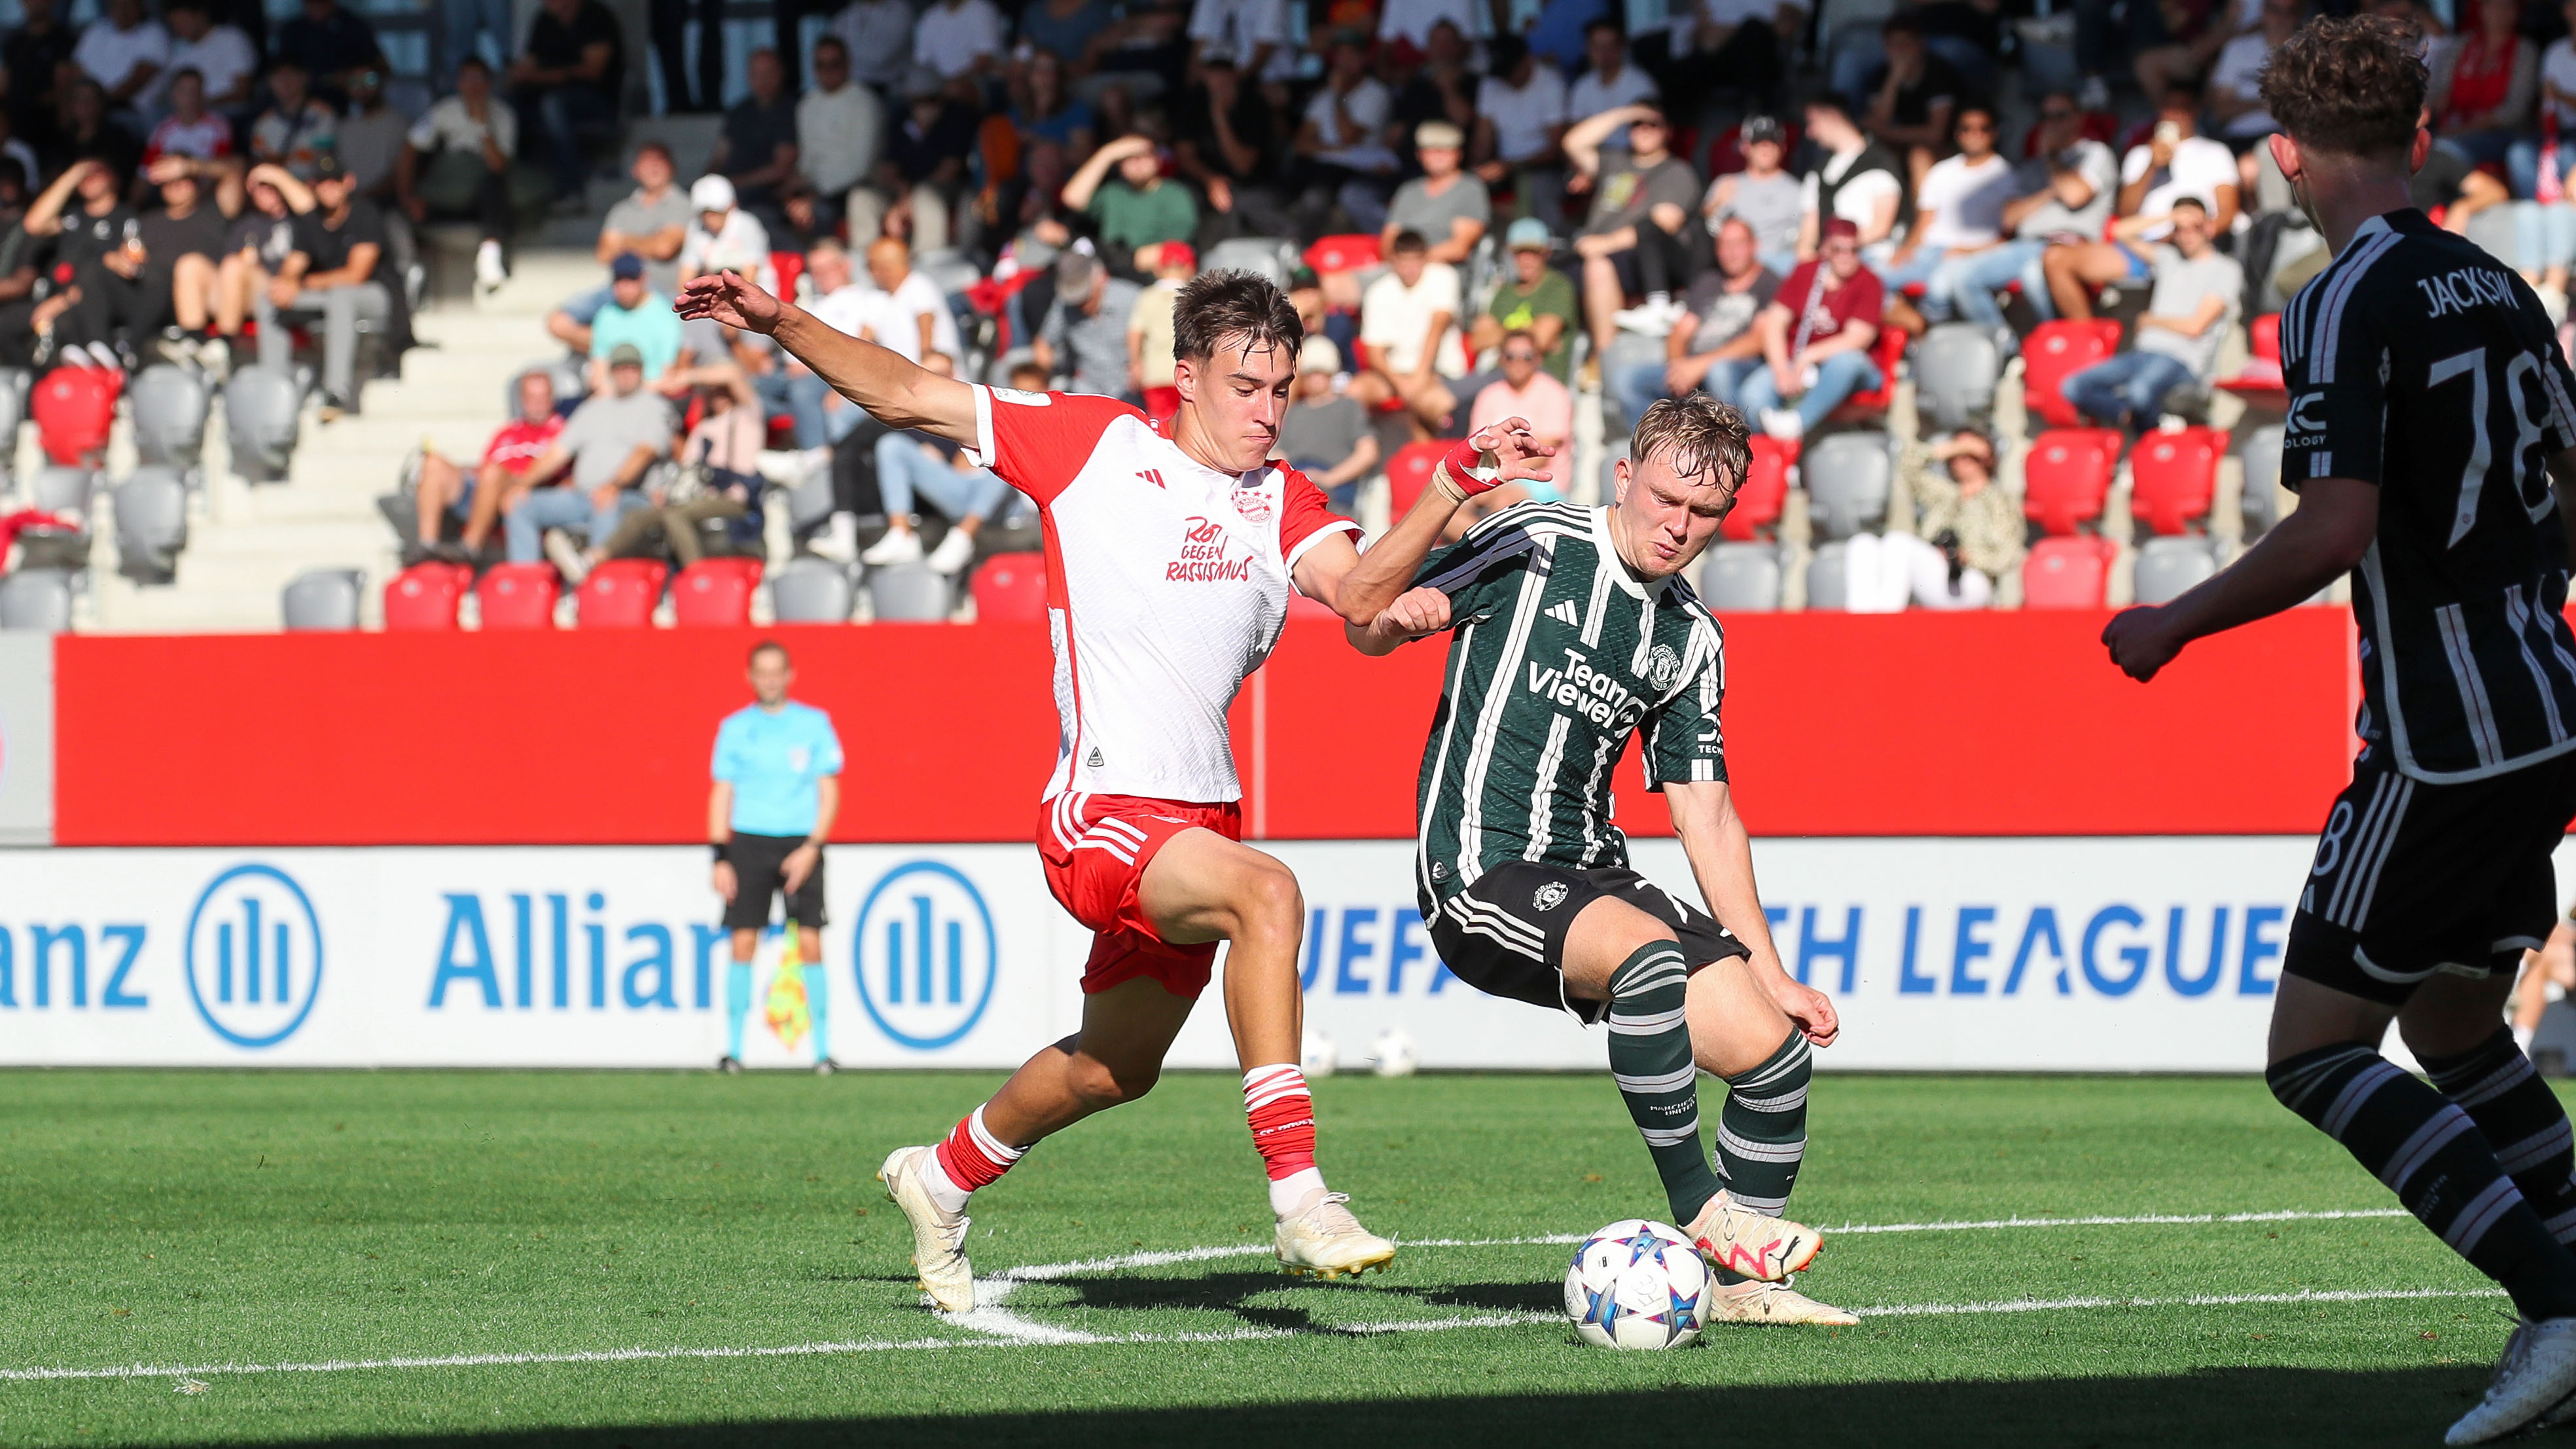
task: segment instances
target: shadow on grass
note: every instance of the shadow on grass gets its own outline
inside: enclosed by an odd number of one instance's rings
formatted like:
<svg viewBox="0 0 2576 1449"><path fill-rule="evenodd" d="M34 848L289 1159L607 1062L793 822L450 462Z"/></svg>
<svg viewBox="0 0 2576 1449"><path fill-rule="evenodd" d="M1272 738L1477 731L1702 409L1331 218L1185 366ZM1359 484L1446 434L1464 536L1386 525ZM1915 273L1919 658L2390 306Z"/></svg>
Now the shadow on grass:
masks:
<svg viewBox="0 0 2576 1449"><path fill-rule="evenodd" d="M1880 1446L1928 1449L2010 1446L2086 1449L2134 1446L2431 1446L2483 1388L2487 1367L2345 1372L2298 1369L2223 1369L2156 1377L1730 1387L1695 1386L1595 1394L1423 1397L1209 1407L653 1425L467 1435L334 1439L329 1444L399 1449L695 1449L699 1446L1051 1446L1221 1446L1225 1449L1311 1449L1320 1443L1515 1445L1589 1441ZM2530 1443L2576 1445L2576 1437L2554 1434Z"/></svg>

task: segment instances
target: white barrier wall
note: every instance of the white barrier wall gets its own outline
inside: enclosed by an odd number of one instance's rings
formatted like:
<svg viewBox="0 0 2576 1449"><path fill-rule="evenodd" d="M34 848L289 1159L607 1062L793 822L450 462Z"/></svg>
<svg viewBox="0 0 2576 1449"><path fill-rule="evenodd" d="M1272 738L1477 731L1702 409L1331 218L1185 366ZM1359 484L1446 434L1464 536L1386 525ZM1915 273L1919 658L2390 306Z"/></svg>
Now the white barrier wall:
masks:
<svg viewBox="0 0 2576 1449"><path fill-rule="evenodd" d="M702 848L0 850L0 1064L705 1067L724 1049L727 954ZM1818 1060L1829 1069L2253 1070L2310 844L2298 838L2018 839L1784 840L1759 844L1756 861L1784 962L1838 1002L1847 1035ZM824 1008L831 1052L843 1065L1001 1067L1075 1027L1087 938L1050 899L1028 846L840 847L830 852ZM1604 1047L1561 1015L1481 996L1442 970L1414 907L1407 842L1273 843L1303 881L1311 915L1303 964L1310 1024L1335 1038L1347 1067L1389 1026L1410 1032L1426 1067L1599 1067ZM785 1044L765 1023L775 941L757 969L745 1055L754 1066L811 1061L812 1039ZM1231 1066L1232 1052L1214 991L1179 1043L1175 1065ZM1689 888L1678 846L1644 842L1639 866L1669 886Z"/></svg>

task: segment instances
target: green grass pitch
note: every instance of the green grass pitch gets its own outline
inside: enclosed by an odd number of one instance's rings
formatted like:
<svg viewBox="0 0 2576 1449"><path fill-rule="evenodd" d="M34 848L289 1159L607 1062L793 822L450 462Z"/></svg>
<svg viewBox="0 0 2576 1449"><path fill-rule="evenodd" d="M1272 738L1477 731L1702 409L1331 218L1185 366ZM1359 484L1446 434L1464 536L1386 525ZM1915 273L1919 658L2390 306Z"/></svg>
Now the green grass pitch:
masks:
<svg viewBox="0 0 2576 1449"><path fill-rule="evenodd" d="M2411 1219L2370 1216L1893 1229L2000 1219L2386 1212L2392 1200L2349 1159L2245 1080L1820 1077L1796 1215L1830 1235L1806 1289L1865 1315L1857 1330L1721 1328L1682 1352L1624 1355L1578 1345L1557 1307L1567 1247L1528 1241L1663 1211L1645 1156L1605 1075L1334 1079L1317 1084L1323 1166L1375 1229L1414 1244L1362 1287L1282 1278L1266 1256L1269 1221L1233 1080L1195 1073L1045 1144L976 1204L972 1251L983 1276L1029 1267L985 1327L942 1322L918 1305L902 1223L869 1177L888 1148L933 1138L999 1080L992 1075L274 1074L17 1072L0 1079L0 1443L807 1444L1551 1444L1574 1439L1740 1445L2430 1445L2480 1391L2509 1327L2504 1301ZM44 1378L30 1371L119 1369L124 1375Z"/></svg>

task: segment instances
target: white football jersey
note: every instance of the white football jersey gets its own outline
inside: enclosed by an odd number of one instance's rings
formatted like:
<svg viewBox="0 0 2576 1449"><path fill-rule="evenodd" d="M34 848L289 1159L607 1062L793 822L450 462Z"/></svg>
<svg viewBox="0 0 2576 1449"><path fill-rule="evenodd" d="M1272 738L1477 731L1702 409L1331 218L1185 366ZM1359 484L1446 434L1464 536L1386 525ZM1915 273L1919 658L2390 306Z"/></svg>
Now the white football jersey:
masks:
<svg viewBox="0 0 2576 1449"><path fill-rule="evenodd" d="M1330 512L1320 491L1301 474L1276 463L1236 476L1197 464L1135 408L1107 397L975 387L979 462L1039 503L1044 541L1061 757L1046 794L1114 794L1197 803L1226 803L1241 798L1226 715L1245 678L1265 661L1284 625L1293 567L1308 547L1356 524Z"/></svg>

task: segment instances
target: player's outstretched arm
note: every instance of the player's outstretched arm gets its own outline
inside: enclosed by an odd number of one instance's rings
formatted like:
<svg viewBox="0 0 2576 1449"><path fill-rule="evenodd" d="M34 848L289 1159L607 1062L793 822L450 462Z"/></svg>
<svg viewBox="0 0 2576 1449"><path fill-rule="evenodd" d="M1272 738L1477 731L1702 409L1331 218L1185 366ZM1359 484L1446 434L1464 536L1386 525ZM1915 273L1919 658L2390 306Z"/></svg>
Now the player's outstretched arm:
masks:
<svg viewBox="0 0 2576 1449"><path fill-rule="evenodd" d="M2300 506L2233 564L2166 605L2131 608L2114 617L2101 636L2113 662L2135 680L2149 681L2191 642L2298 606L2358 564L2375 539L2380 498L2377 485L2349 478L2317 478L2302 484Z"/></svg>
<svg viewBox="0 0 2576 1449"><path fill-rule="evenodd" d="M674 307L685 320L710 319L729 327L768 335L842 395L891 428L921 431L971 448L979 448L973 389L963 382L934 373L881 346L839 332L731 271L700 276L683 286Z"/></svg>
<svg viewBox="0 0 2576 1449"><path fill-rule="evenodd" d="M1724 781L1666 782L1663 790L1676 832L1712 915L1750 950L1749 967L1766 992L1814 1046L1829 1047L1839 1036L1839 1016L1830 998L1790 977L1781 963L1758 892L1751 857L1749 834L1733 807L1729 787Z"/></svg>
<svg viewBox="0 0 2576 1449"><path fill-rule="evenodd" d="M1462 502L1478 494L1512 482L1551 481L1550 463L1556 449L1537 443L1526 419L1514 417L1484 428L1454 446L1438 465L1433 480L1399 522L1362 554L1344 536L1326 540L1308 549L1299 561L1295 580L1299 591L1336 610L1354 629L1367 629L1406 592Z"/></svg>
<svg viewBox="0 0 2576 1449"><path fill-rule="evenodd" d="M1412 640L1448 628L1451 618L1451 601L1440 589L1426 586L1409 590L1366 626L1345 622L1346 638L1358 652L1380 658Z"/></svg>

